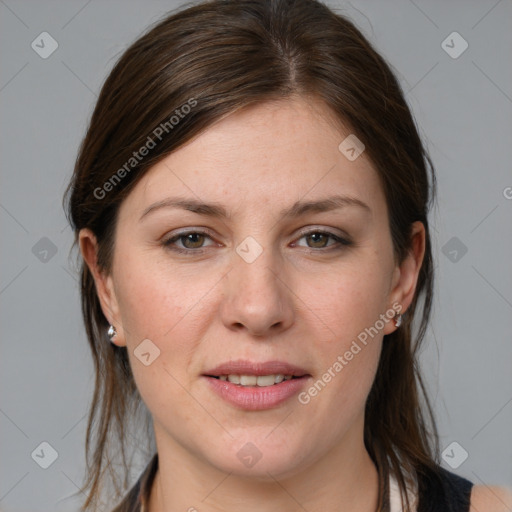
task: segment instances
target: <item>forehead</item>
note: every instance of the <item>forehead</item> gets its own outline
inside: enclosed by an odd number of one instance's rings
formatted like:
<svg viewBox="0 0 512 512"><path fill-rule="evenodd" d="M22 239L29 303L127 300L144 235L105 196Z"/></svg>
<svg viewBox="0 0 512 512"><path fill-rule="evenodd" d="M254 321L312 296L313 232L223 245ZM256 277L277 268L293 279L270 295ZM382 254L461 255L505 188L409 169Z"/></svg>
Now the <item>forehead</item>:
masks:
<svg viewBox="0 0 512 512"><path fill-rule="evenodd" d="M163 199L168 195L179 195L220 202L241 209L245 206L260 209L263 204L278 203L279 209L302 198L306 200L336 193L352 196L372 205L372 210L385 209L385 201L376 170L364 152L354 160L349 160L338 147L350 133L325 104L318 100L295 98L252 105L229 115L218 121L155 165L145 174L125 201L124 208L142 210L149 204Z"/></svg>

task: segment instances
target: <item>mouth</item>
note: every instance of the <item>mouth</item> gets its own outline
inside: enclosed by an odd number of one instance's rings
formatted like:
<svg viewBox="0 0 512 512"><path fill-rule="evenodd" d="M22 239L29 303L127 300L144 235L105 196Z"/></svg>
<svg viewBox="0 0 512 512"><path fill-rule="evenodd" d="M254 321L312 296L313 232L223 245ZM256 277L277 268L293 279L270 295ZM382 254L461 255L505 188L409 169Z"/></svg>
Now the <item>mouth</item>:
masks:
<svg viewBox="0 0 512 512"><path fill-rule="evenodd" d="M303 389L306 385L311 376L304 368L281 361L269 361L261 363L244 360L236 360L224 363L203 373L202 376L217 395L235 407L250 410L260 410L273 408L283 404Z"/></svg>
<svg viewBox="0 0 512 512"><path fill-rule="evenodd" d="M311 375L304 368L282 361L275 360L264 362L257 362L239 359L225 362L207 371L202 375L242 386L254 386L265 387L279 384L284 381L292 380Z"/></svg>
<svg viewBox="0 0 512 512"><path fill-rule="evenodd" d="M227 381L233 384L246 387L267 387L279 384L282 382L290 380L299 379L308 376L307 374L299 376L295 375L274 374L266 375L250 375L229 374L225 375L205 375L208 377L214 378L223 381Z"/></svg>

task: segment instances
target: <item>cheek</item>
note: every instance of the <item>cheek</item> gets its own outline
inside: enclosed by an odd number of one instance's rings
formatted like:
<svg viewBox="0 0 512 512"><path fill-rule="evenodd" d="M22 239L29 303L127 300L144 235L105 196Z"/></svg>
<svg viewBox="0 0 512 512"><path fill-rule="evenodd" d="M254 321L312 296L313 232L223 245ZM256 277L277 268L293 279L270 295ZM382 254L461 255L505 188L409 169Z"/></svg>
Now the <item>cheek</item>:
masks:
<svg viewBox="0 0 512 512"><path fill-rule="evenodd" d="M382 346L383 328L392 319L385 314L388 309L387 296L389 285L382 259L370 257L366 260L361 259L328 276L316 277L316 287L306 286L299 292L301 297L308 297L304 301L311 309L310 317L315 323L320 334L312 338L315 345L315 352L321 364L317 367L320 374L309 390L304 400L317 401L315 407L344 411L343 417L357 415L363 407L375 376Z"/></svg>
<svg viewBox="0 0 512 512"><path fill-rule="evenodd" d="M165 395L178 397L183 395L183 389L180 385L188 386L188 380L197 368L192 364L199 350L199 346L203 340L207 339L216 293L216 286L222 285L219 281L220 271L214 270L198 275L197 271L184 266L178 270L162 261L150 258L141 251L139 258L134 255L119 261L116 274L117 285L116 290L126 342L132 369L137 385L145 401L157 407L163 402ZM151 362L147 367L136 356L142 352L139 348L142 342L147 344ZM153 353L157 355L153 360Z"/></svg>
<svg viewBox="0 0 512 512"><path fill-rule="evenodd" d="M185 266L176 268L158 254L149 256L141 250L138 255L134 254L119 263L117 278L119 285L116 289L123 325L127 333L127 342L132 345L141 339L148 338L161 345L164 339L174 338L178 344L181 337L173 335L180 329L182 323L189 323L204 307L201 301L218 280L202 274L200 279L192 269Z"/></svg>
<svg viewBox="0 0 512 512"><path fill-rule="evenodd" d="M339 340L337 344L341 350L344 344L357 337L362 331L375 325L381 314L385 313L389 306L388 302L389 282L386 276L388 272L376 258L366 264L361 261L353 263L328 274L321 276L316 275L314 279L306 282L298 294L317 317L319 327L327 334L327 338Z"/></svg>
<svg viewBox="0 0 512 512"><path fill-rule="evenodd" d="M167 419L167 423L174 424L174 418L168 418L166 413L169 409L169 398L172 397L172 410L180 410L186 415L190 408L190 397L183 389L188 387L187 375L199 342L203 337L201 319L206 315L205 308L206 302L199 300L206 293L194 285L190 278L180 277L175 273L162 273L152 269L150 265L138 266L131 260L119 274L119 279L122 283L119 288L119 303L130 363L138 391L149 410L158 417L160 411ZM143 354L149 352L149 364L145 365ZM173 427L178 428L184 418L182 417ZM146 347L143 353L140 347Z"/></svg>

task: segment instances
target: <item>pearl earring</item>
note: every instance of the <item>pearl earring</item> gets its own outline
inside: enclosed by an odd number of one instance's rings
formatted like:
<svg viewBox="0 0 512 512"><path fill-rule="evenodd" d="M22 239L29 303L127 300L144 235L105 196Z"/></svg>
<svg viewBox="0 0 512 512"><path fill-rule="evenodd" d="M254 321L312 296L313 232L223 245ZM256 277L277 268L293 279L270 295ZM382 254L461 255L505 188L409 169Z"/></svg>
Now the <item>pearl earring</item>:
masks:
<svg viewBox="0 0 512 512"><path fill-rule="evenodd" d="M111 342L113 342L114 338L117 336L117 332L114 326L112 325L110 325L108 329L107 333L109 337Z"/></svg>

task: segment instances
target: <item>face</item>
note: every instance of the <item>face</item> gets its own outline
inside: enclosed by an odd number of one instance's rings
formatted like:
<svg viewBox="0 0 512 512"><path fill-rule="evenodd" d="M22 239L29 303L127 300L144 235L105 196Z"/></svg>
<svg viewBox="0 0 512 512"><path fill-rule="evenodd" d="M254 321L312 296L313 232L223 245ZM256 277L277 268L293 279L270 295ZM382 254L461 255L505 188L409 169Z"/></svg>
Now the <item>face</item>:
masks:
<svg viewBox="0 0 512 512"><path fill-rule="evenodd" d="M377 173L364 152L352 162L337 148L349 133L337 127L328 108L318 101L292 100L255 105L224 118L149 170L121 205L116 233L112 272L107 276L95 275L103 310L118 332L116 344L126 345L138 390L152 415L157 441L177 448L191 458L224 471L264 478L267 472L284 477L318 462L352 440L354 446L361 446L365 401L375 377L383 336L395 330L392 314L411 303L422 247L399 267L394 260L386 203ZM295 378L270 386L253 386L256 371L264 375L295 374ZM93 240L87 232L81 233L81 250L89 263ZM249 387L205 375L242 375ZM186 209L170 202L178 200L215 206ZM244 361L249 365L215 370L219 364ZM294 367L258 365L276 361Z"/></svg>

